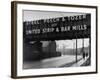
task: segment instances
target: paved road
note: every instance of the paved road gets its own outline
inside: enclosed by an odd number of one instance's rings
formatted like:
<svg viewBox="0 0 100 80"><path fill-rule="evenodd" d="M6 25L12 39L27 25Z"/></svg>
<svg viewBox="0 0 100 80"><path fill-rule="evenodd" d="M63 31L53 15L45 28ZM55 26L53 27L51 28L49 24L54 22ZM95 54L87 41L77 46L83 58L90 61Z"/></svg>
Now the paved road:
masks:
<svg viewBox="0 0 100 80"><path fill-rule="evenodd" d="M58 57L46 59L39 61L32 62L34 61L29 62L25 62L23 67L24 69L28 69L41 68L50 68L63 67L68 67L73 63L74 64L76 60L76 56L74 55L68 55L64 56ZM82 59L82 56L80 55L79 54L77 58L78 60L78 61Z"/></svg>
<svg viewBox="0 0 100 80"><path fill-rule="evenodd" d="M83 66L83 63L85 67L88 60L89 62L88 58L89 60L89 55L87 58L86 56L84 60L83 57L81 60L76 63L75 63L72 65L70 66L75 67Z"/></svg>

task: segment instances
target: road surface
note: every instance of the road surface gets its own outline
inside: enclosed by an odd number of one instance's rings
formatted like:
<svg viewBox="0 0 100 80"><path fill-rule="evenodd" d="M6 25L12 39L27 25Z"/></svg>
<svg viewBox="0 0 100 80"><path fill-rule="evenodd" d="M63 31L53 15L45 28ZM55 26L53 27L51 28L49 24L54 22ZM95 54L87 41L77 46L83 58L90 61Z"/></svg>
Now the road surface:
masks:
<svg viewBox="0 0 100 80"><path fill-rule="evenodd" d="M43 68L50 68L63 67L68 67L76 63L76 56L74 55L66 55L59 57L55 57L42 60L38 61L30 61L24 62L23 67L25 69L33 69L36 68L34 69L38 68L36 69ZM78 55L77 58L78 62L79 61L82 59L82 55Z"/></svg>

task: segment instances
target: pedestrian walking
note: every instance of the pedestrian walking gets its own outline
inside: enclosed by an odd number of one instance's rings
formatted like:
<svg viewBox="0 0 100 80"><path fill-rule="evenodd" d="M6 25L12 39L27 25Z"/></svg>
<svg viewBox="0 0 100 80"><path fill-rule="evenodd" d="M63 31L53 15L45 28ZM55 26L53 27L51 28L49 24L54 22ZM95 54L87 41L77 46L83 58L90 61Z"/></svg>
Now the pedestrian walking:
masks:
<svg viewBox="0 0 100 80"><path fill-rule="evenodd" d="M85 59L85 52L83 52L83 59Z"/></svg>
<svg viewBox="0 0 100 80"><path fill-rule="evenodd" d="M86 53L86 57L88 57L88 53Z"/></svg>

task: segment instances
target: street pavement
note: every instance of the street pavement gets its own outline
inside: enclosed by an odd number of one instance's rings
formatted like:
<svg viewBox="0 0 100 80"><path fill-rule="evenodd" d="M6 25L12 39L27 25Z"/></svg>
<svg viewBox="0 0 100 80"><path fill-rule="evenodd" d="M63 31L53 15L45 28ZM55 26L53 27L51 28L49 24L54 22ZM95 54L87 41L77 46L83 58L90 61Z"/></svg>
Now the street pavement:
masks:
<svg viewBox="0 0 100 80"><path fill-rule="evenodd" d="M77 56L77 63L76 63L76 56L75 55L65 55L60 57L53 57L53 58L48 58L48 59L40 60L40 61L28 61L23 63L23 67L24 69L36 69L36 68L39 69L39 68L57 68L57 67L70 67L70 66L73 66L74 67L74 66L81 66L79 64L80 64L85 61L82 59L82 55L79 55ZM79 61L81 61L81 63L78 63ZM83 60L83 61L80 60Z"/></svg>
<svg viewBox="0 0 100 80"><path fill-rule="evenodd" d="M83 63L85 67L85 64L84 63L90 60L87 59L89 59L89 55L88 57L83 58L79 61L78 62L73 64L71 67L78 67L83 65Z"/></svg>

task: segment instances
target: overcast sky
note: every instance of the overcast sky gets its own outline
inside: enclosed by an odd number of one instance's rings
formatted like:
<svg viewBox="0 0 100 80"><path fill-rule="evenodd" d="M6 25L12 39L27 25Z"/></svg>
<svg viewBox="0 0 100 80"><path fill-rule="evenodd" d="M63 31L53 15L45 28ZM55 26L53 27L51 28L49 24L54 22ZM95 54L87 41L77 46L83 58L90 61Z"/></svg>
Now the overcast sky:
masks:
<svg viewBox="0 0 100 80"><path fill-rule="evenodd" d="M81 15L85 13L79 13L65 12L61 12L47 11L36 11L28 10L24 10L23 13L23 21L30 21L44 19L55 18L59 17L72 16L77 15Z"/></svg>
<svg viewBox="0 0 100 80"><path fill-rule="evenodd" d="M75 50L76 46L76 39L72 39L74 40L62 40L56 41L56 44L60 46L57 47L61 49L65 46L66 49L73 49L74 48ZM77 39L77 48L82 48L83 46L83 39ZM89 38L85 39L84 40L84 47L88 47L89 45Z"/></svg>

